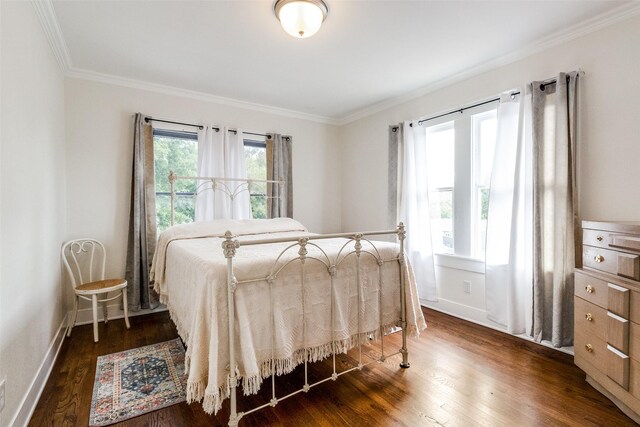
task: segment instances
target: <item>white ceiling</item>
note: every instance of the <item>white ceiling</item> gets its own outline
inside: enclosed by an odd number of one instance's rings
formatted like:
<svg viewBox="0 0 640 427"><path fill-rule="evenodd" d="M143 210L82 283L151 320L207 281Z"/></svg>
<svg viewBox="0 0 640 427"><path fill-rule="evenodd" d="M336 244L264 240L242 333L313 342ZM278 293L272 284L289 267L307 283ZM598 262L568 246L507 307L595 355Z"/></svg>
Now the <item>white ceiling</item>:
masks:
<svg viewBox="0 0 640 427"><path fill-rule="evenodd" d="M273 13L273 1L55 1L53 6L70 59L72 70L85 70L291 110L334 119L343 119L364 108L408 93L522 49L547 37L629 3L625 1L515 1L361 1L327 0L329 15L319 33L309 39L295 39L283 31Z"/></svg>

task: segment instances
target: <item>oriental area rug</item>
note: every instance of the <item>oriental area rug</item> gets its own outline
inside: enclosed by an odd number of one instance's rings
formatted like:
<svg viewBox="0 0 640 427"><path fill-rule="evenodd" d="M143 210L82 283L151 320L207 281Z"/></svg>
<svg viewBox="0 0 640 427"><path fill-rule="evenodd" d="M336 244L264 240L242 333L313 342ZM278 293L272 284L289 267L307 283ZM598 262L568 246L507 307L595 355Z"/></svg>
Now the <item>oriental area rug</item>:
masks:
<svg viewBox="0 0 640 427"><path fill-rule="evenodd" d="M89 426L106 426L184 401L186 396L185 349L179 338L174 340L98 357L89 422Z"/></svg>

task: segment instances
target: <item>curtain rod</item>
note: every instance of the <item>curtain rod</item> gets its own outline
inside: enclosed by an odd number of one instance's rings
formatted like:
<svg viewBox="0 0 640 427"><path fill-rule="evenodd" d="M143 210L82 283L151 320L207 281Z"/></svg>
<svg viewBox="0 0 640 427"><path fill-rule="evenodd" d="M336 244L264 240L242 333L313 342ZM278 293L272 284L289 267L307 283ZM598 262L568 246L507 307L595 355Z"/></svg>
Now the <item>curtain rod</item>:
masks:
<svg viewBox="0 0 640 427"><path fill-rule="evenodd" d="M194 124L179 122L165 120L157 119L149 117L145 117L145 122L147 123L151 121L166 123L181 125L193 127L196 127L200 129L203 129L203 125Z"/></svg>
<svg viewBox="0 0 640 427"><path fill-rule="evenodd" d="M541 83L539 87L543 92L547 86L549 86L553 85L557 83L557 79L555 78L548 80ZM567 78L568 80L568 77Z"/></svg>
<svg viewBox="0 0 640 427"><path fill-rule="evenodd" d="M557 78L552 78L542 82L539 86L542 91L544 91L546 87L557 83ZM566 81L569 82L571 76L567 73L566 77ZM577 74L580 74L585 73L580 69Z"/></svg>
<svg viewBox="0 0 640 427"><path fill-rule="evenodd" d="M271 139L271 135L267 134L256 133L250 132L244 132L242 133L256 136L262 136L268 138L266 139ZM237 134L237 130L235 129L228 129L227 131L232 133ZM219 132L219 128L213 127L211 128L216 130L216 132Z"/></svg>
<svg viewBox="0 0 640 427"><path fill-rule="evenodd" d="M501 97L496 97L491 99L473 104L435 116L423 119L418 121L418 126L425 122L429 121L449 115L457 113L462 113L466 110L491 103L499 101ZM513 98L521 92L517 91L510 94L513 100Z"/></svg>
<svg viewBox="0 0 640 427"><path fill-rule="evenodd" d="M145 122L149 122L152 121L165 123L181 125L186 126L195 127L199 129L203 129L204 125L179 122L166 120L151 118L153 117L145 117ZM243 132L243 133L256 136L262 136L270 139L272 135L259 133L249 132ZM237 134L237 129L228 129L228 132L231 132ZM220 131L220 127L212 127L216 132ZM282 137L287 139L290 137Z"/></svg>
<svg viewBox="0 0 640 427"><path fill-rule="evenodd" d="M468 106L435 116L424 119L418 121L418 125L428 121L443 117L452 114L459 113L463 113L463 111L469 109L483 105L493 102L500 101L500 97L495 98ZM553 85L557 83L557 78L553 78L543 81L540 85L540 89L544 91L547 86ZM521 93L518 91L511 93L512 98ZM398 125L391 128L394 133L398 130ZM585 74L580 68L578 71L579 74ZM569 81L570 77L568 73L566 76L567 81ZM412 122L409 126L413 126Z"/></svg>

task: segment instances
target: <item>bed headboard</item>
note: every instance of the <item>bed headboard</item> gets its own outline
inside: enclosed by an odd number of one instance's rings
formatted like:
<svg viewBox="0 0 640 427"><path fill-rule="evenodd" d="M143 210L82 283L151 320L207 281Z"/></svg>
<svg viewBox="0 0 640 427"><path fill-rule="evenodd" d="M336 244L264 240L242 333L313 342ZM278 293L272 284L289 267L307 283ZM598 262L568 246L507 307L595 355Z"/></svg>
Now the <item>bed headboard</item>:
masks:
<svg viewBox="0 0 640 427"><path fill-rule="evenodd" d="M216 194L222 194L223 197L228 197L232 201L240 194L245 191L251 194L253 184L279 185L280 187L278 194L283 194L285 184L284 180L261 180L241 178L202 177L198 176L179 176L170 170L168 177L170 185L170 196L171 200L170 223L172 227L174 224L175 198L175 182L178 180L192 180L197 182L195 194L196 198L200 194L206 191L213 191L215 201ZM267 196L267 198L282 200L279 196ZM233 217L233 202L231 205L231 213Z"/></svg>

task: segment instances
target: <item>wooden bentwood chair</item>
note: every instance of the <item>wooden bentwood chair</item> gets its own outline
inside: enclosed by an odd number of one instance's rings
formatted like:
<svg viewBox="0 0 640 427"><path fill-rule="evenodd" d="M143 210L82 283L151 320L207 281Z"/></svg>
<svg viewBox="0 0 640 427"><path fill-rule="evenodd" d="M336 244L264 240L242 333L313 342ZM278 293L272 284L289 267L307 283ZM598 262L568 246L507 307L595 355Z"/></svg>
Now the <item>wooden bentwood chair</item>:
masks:
<svg viewBox="0 0 640 427"><path fill-rule="evenodd" d="M98 342L98 302L102 303L105 325L108 321L108 314L107 303L122 296L126 328L130 328L127 303L127 281L123 279L105 279L106 252L103 244L97 240L89 238L70 240L64 244L61 251L62 259L71 280L71 284L75 293L73 314L68 326L67 336L69 337L76 321L79 297L92 302L94 342ZM109 292L118 292L114 297L107 298ZM98 295L102 295L103 299L98 299Z"/></svg>

